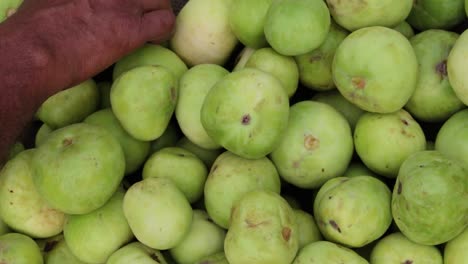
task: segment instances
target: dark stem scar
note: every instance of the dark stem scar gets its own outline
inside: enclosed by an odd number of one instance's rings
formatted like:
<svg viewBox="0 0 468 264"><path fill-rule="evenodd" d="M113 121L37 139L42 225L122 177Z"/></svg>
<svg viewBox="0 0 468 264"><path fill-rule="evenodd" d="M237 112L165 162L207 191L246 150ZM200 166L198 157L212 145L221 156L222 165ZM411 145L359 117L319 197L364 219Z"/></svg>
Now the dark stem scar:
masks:
<svg viewBox="0 0 468 264"><path fill-rule="evenodd" d="M242 116L241 123L242 125L246 125L250 124L251 118L252 117L248 114L246 114Z"/></svg>
<svg viewBox="0 0 468 264"><path fill-rule="evenodd" d="M282 236L285 241L289 241L289 240L291 236L291 229L288 227L283 227L282 232Z"/></svg>
<svg viewBox="0 0 468 264"><path fill-rule="evenodd" d="M448 74L447 69L447 60L444 60L442 61L436 65L435 69L437 74L439 74L442 79L446 78Z"/></svg>

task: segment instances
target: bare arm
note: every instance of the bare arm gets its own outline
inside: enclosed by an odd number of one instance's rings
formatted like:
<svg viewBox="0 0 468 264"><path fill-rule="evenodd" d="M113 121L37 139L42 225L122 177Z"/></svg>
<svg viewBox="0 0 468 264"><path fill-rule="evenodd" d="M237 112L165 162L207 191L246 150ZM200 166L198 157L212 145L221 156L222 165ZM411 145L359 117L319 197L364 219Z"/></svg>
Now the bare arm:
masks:
<svg viewBox="0 0 468 264"><path fill-rule="evenodd" d="M0 26L0 166L4 161L9 149L44 100L62 89L70 87L88 79L107 68L120 58L148 41L161 42L170 36L174 23L174 17L169 0L26 0L18 11Z"/></svg>

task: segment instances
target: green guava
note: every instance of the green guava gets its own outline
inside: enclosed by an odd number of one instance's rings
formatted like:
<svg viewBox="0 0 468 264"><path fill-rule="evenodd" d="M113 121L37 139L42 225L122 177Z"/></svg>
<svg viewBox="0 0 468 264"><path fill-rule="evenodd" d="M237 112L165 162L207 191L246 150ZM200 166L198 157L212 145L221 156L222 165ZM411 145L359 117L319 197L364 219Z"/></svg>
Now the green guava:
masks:
<svg viewBox="0 0 468 264"><path fill-rule="evenodd" d="M322 91L334 89L335 86L332 75L332 63L336 49L349 33L332 21L329 31L323 43L317 48L307 53L295 56L295 60L299 69L299 76L301 84L312 90L318 91Z"/></svg>
<svg viewBox="0 0 468 264"><path fill-rule="evenodd" d="M216 224L227 229L230 225L229 221L233 204L248 192L259 189L272 191L280 194L281 186L280 178L273 163L266 157L258 159L245 159L231 152L227 151L218 156L211 168L204 187L204 199L207 212Z"/></svg>
<svg viewBox="0 0 468 264"><path fill-rule="evenodd" d="M83 122L88 124L100 126L108 130L119 142L121 146L124 153L125 159L125 174L129 174L136 171L145 161L149 153L150 147L150 143L147 141L143 141L136 139L129 134L122 126L110 108L106 108L95 112L87 117Z"/></svg>
<svg viewBox="0 0 468 264"><path fill-rule="evenodd" d="M177 106L174 112L181 130L186 137L196 144L203 148L210 149L220 148L220 145L213 141L204 128L200 119L200 114L202 106L206 96L212 87L220 80L229 73L228 71L221 66L214 64L200 64L202 65L197 65L188 70L179 80L179 90Z"/></svg>
<svg viewBox="0 0 468 264"><path fill-rule="evenodd" d="M326 182L320 189L314 201L314 217L321 232L325 239L329 241L338 243L350 247L362 247L380 238L386 231L389 227L392 221L391 206L391 191L382 181L370 176L357 176L352 178L346 177L337 177Z"/></svg>
<svg viewBox="0 0 468 264"><path fill-rule="evenodd" d="M15 141L13 145L9 148L7 159L7 160L11 160L12 159L17 155L23 151L25 150L25 148L24 144L20 141Z"/></svg>
<svg viewBox="0 0 468 264"><path fill-rule="evenodd" d="M193 213L190 204L184 195L169 178L150 177L136 183L131 186L127 191L124 198L123 206L124 214L133 233L139 241L149 247L160 250L165 250L174 247L183 240L188 233L191 225Z"/></svg>
<svg viewBox="0 0 468 264"><path fill-rule="evenodd" d="M444 243L454 238L462 232L468 225L468 179L468 173L460 164L437 151L422 151L413 154L405 160L401 167L393 190L392 201L392 211L394 220L400 231L409 239L419 244L426 245L436 245Z"/></svg>
<svg viewBox="0 0 468 264"><path fill-rule="evenodd" d="M83 123L76 123L53 131L48 137L36 150L33 156L31 165L34 173L33 181L40 195L54 208L68 214L86 214L104 205L117 189L124 176L125 164L125 157L119 142L105 128Z"/></svg>
<svg viewBox="0 0 468 264"><path fill-rule="evenodd" d="M395 112L386 114L372 113L364 113L357 122L354 132L354 142L355 150L362 161L368 168L380 175L391 178L396 178L401 165L411 154L426 149L426 140L424 132L420 125L412 117L407 111L401 109Z"/></svg>
<svg viewBox="0 0 468 264"><path fill-rule="evenodd" d="M203 194L205 182L208 174L208 170L203 161L191 152L179 147L166 147L152 154L146 161L143 166L142 177L144 179L151 177L164 177L172 180L175 185L181 190L190 203L197 202Z"/></svg>
<svg viewBox="0 0 468 264"><path fill-rule="evenodd" d="M345 98L362 109L370 112L389 113L399 110L406 104L415 90L418 74L418 64L417 59L409 40L400 33L390 28L376 26L358 29L345 38L336 51L332 66L333 78L338 89Z"/></svg>
<svg viewBox="0 0 468 264"><path fill-rule="evenodd" d="M344 177L348 177L365 176L370 176L374 177L379 178L379 175L372 171L366 166L361 162L357 161L352 161L354 162L351 162L346 170L343 174Z"/></svg>
<svg viewBox="0 0 468 264"><path fill-rule="evenodd" d="M232 209L231 223L225 238L224 247L224 251L227 259L230 264L243 264L247 263L264 264L288 264L292 262L299 248L299 232L295 217L294 211L289 205L278 193L262 190L255 190L247 193L235 203Z"/></svg>
<svg viewBox="0 0 468 264"><path fill-rule="evenodd" d="M324 42L330 27L331 20L329 11L324 1L320 0L284 0L280 1L273 1L267 13L264 29L264 33L267 41L274 50L283 55L290 56L295 56L309 52L319 47Z"/></svg>
<svg viewBox="0 0 468 264"><path fill-rule="evenodd" d="M119 249L112 254L107 261L106 264L138 264L168 264L160 251L155 249L150 248L139 242L132 242Z"/></svg>
<svg viewBox="0 0 468 264"><path fill-rule="evenodd" d="M112 84L111 82L107 81L100 81L102 82L98 82L97 85L99 91L100 97L100 101L99 108L102 109L109 108L111 107L110 98L110 91Z"/></svg>
<svg viewBox="0 0 468 264"><path fill-rule="evenodd" d="M209 256L205 257L198 261L193 264L229 264L225 256L224 251L222 251L217 253L216 253Z"/></svg>
<svg viewBox="0 0 468 264"><path fill-rule="evenodd" d="M78 259L70 250L67 244L64 239L63 234L55 236L42 240L38 240L37 242L42 252L45 264L89 264Z"/></svg>
<svg viewBox="0 0 468 264"><path fill-rule="evenodd" d="M420 31L424 31L430 29L444 29L449 30L453 27L461 23L466 17L464 5L465 0L453 0L449 1L431 0L415 0L411 12L407 18L407 22L416 29Z"/></svg>
<svg viewBox="0 0 468 264"><path fill-rule="evenodd" d="M415 90L405 107L413 116L419 120L427 122L439 122L444 121L458 111L466 106L462 102L456 95L449 81L447 73L447 58L452 48L459 36L457 33L441 30L430 29L420 33L409 39L412 45L419 63L419 70L418 79Z"/></svg>
<svg viewBox="0 0 468 264"><path fill-rule="evenodd" d="M443 264L442 254L440 252L435 246L421 245L410 240L401 233L397 232L388 235L380 239L372 250L370 260L371 264L392 264L396 263L407 264L417 263L432 264Z"/></svg>
<svg viewBox="0 0 468 264"><path fill-rule="evenodd" d="M465 58L468 57L468 30L465 30L459 37L456 41L451 50L447 59L447 70L449 81L457 97L466 105L468 105L468 76L464 70L466 61Z"/></svg>
<svg viewBox="0 0 468 264"><path fill-rule="evenodd" d="M39 128L36 133L35 138L35 147L39 147L46 139L48 136L54 129L45 123L43 123Z"/></svg>
<svg viewBox="0 0 468 264"><path fill-rule="evenodd" d="M0 236L0 248L3 250L0 250L0 263L11 264L43 264L43 258L39 247L33 239L26 235L19 233L8 233Z"/></svg>
<svg viewBox="0 0 468 264"><path fill-rule="evenodd" d="M151 154L155 152L166 147L171 147L176 145L176 144L183 136L182 132L181 132L176 120L173 117L168 124L165 130L161 136L154 140L150 142L150 154Z"/></svg>
<svg viewBox="0 0 468 264"><path fill-rule="evenodd" d="M0 23L2 22L15 13L19 6L22 4L23 0L2 0L0 3Z"/></svg>
<svg viewBox="0 0 468 264"><path fill-rule="evenodd" d="M404 21L408 17L413 5L413 0L401 0L397 1L391 0L369 0L365 1L359 0L350 0L346 1L336 0L326 0L331 15L336 22L343 27L351 31L354 31L362 28L376 26L393 27Z"/></svg>
<svg viewBox="0 0 468 264"><path fill-rule="evenodd" d="M301 188L311 189L319 187L326 181L331 178L341 176L346 169L353 155L353 141L350 127L345 117L332 107L324 103L309 101L302 101L291 106L287 130L280 143L276 149L271 153L271 159L277 168L280 175L285 181Z"/></svg>
<svg viewBox="0 0 468 264"><path fill-rule="evenodd" d="M210 90L206 96L201 109L201 122L207 133L215 142L234 153L245 158L255 159L263 157L272 152L277 146L286 130L288 121L289 105L288 97L279 80L273 76L260 70L251 68L245 68L238 71L230 73L217 82Z"/></svg>
<svg viewBox="0 0 468 264"><path fill-rule="evenodd" d="M447 242L444 248L443 259L444 257L444 264L455 264L464 263L468 258L468 251L466 250L468 247L468 228L464 228L466 229L459 235L453 239Z"/></svg>
<svg viewBox="0 0 468 264"><path fill-rule="evenodd" d="M229 16L229 23L232 31L242 44L248 47L256 49L265 47L268 45L264 33L264 29L267 13L273 0L259 0L255 1L247 0L237 0L231 2Z"/></svg>
<svg viewBox="0 0 468 264"><path fill-rule="evenodd" d="M231 0L192 0L187 2L177 16L176 21L175 31L170 41L170 47L187 65L192 66L200 64L214 64L223 65L228 59L238 43L238 41L229 24L229 15L231 11Z"/></svg>
<svg viewBox="0 0 468 264"><path fill-rule="evenodd" d="M399 32L405 36L405 37L409 39L415 35L415 33L413 29L409 23L405 21L404 21L397 25L398 26L393 27L393 29Z"/></svg>
<svg viewBox="0 0 468 264"><path fill-rule="evenodd" d="M100 100L99 93L96 83L92 78L80 84L58 92L50 97L45 101L42 104L36 112L36 117L54 129L63 127L72 124L80 122L92 113L98 109Z"/></svg>
<svg viewBox="0 0 468 264"><path fill-rule="evenodd" d="M272 48L260 48L253 52L244 66L246 68L255 68L263 71L269 73L277 78L281 83L283 87L289 98L293 96L296 91L298 87L299 77L299 72L298 67L293 57L285 56L278 53Z"/></svg>
<svg viewBox="0 0 468 264"><path fill-rule="evenodd" d="M310 243L318 241L323 239L319 229L312 215L302 210L298 209L294 209L295 216L299 234L299 249L301 249Z"/></svg>
<svg viewBox="0 0 468 264"><path fill-rule="evenodd" d="M125 192L119 188L106 204L90 213L81 215L69 215L63 231L64 238L71 252L82 261L89 263L101 264L106 262L110 255L122 246L133 240L133 234L125 217L123 211L123 201Z"/></svg>
<svg viewBox="0 0 468 264"><path fill-rule="evenodd" d="M33 181L35 176L32 167L32 160L35 149L29 149L22 152L6 163L0 172L0 217L11 229L34 238L44 238L56 235L62 232L65 219L65 215L61 212L51 207L41 196L37 191Z"/></svg>
<svg viewBox="0 0 468 264"><path fill-rule="evenodd" d="M443 123L438 132L436 136L435 145L435 149L444 155L461 163L462 166L468 171L468 145L466 144L468 139L468 109L465 109L458 112L453 115Z"/></svg>
<svg viewBox="0 0 468 264"><path fill-rule="evenodd" d="M162 135L171 119L177 102L178 92L175 78L167 69L160 66L140 66L127 71L122 74L113 83L110 96L111 100L112 110L124 129L134 138L143 141L151 141L156 139Z"/></svg>
<svg viewBox="0 0 468 264"><path fill-rule="evenodd" d="M134 68L142 66L157 65L166 68L169 72L173 74L175 79L178 80L188 69L187 65L183 62L181 58L173 51L167 48L160 45L156 45L148 43L137 49L128 55L122 58L115 63L113 70L113 80L115 81L119 76L125 72Z"/></svg>
<svg viewBox="0 0 468 264"><path fill-rule="evenodd" d="M234 66L232 70L233 71L237 71L244 68L245 65L250 57L250 56L257 50L252 48L246 47L244 47L241 51L236 57L234 62Z"/></svg>
<svg viewBox="0 0 468 264"><path fill-rule="evenodd" d="M224 241L226 232L211 220L206 212L201 210L194 210L194 214L190 230L183 240L174 247L170 249L170 254L178 264L192 264L205 257L214 254L223 250Z"/></svg>
<svg viewBox="0 0 468 264"><path fill-rule="evenodd" d="M351 264L369 264L366 260L350 249L334 243L327 241L318 241L309 244L300 250L297 255L292 264L344 264L342 263Z"/></svg>
<svg viewBox="0 0 468 264"><path fill-rule="evenodd" d="M225 151L224 149L205 149L200 147L192 142L186 137L182 137L176 144L176 147L180 147L185 149L193 153L199 158L203 161L207 168L211 168L212 165L216 159L221 153Z"/></svg>

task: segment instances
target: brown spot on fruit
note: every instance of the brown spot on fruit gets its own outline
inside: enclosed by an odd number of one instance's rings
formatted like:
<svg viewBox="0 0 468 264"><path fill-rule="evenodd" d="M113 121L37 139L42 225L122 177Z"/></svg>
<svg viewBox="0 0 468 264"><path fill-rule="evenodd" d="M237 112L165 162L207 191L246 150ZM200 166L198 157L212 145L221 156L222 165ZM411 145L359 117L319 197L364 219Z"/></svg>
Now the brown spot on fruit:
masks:
<svg viewBox="0 0 468 264"><path fill-rule="evenodd" d="M329 223L332 227L333 228L336 230L340 233L341 233L341 230L338 224L333 220L329 220Z"/></svg>
<svg viewBox="0 0 468 264"><path fill-rule="evenodd" d="M318 139L311 135L305 135L304 140L304 147L308 150L313 150L318 148L319 146L320 141Z"/></svg>
<svg viewBox="0 0 468 264"><path fill-rule="evenodd" d="M177 92L175 87L171 87L170 89L170 93L171 101L175 102L177 98Z"/></svg>
<svg viewBox="0 0 468 264"><path fill-rule="evenodd" d="M364 78L360 77L353 77L351 80L352 83L355 88L360 89L364 89L366 85L366 82Z"/></svg>
<svg viewBox="0 0 468 264"><path fill-rule="evenodd" d="M446 78L448 74L447 69L447 60L443 60L443 61L437 64L435 68L437 74L438 73L442 79Z"/></svg>
<svg viewBox="0 0 468 264"><path fill-rule="evenodd" d="M409 122L407 120L403 119L401 119L401 122L406 126L410 125L409 124Z"/></svg>
<svg viewBox="0 0 468 264"><path fill-rule="evenodd" d="M73 144L73 139L69 138L65 138L62 142L63 146L65 147L69 146Z"/></svg>
<svg viewBox="0 0 468 264"><path fill-rule="evenodd" d="M402 190L402 183L400 182L398 182L397 193L397 194L401 194Z"/></svg>
<svg viewBox="0 0 468 264"><path fill-rule="evenodd" d="M411 260L405 260L405 261L400 264L411 264L414 262Z"/></svg>
<svg viewBox="0 0 468 264"><path fill-rule="evenodd" d="M10 193L14 193L14 191L13 190L9 190Z"/></svg>
<svg viewBox="0 0 468 264"><path fill-rule="evenodd" d="M285 241L289 241L289 240L291 236L291 229L288 227L283 227L282 232L282 236Z"/></svg>
<svg viewBox="0 0 468 264"><path fill-rule="evenodd" d="M322 55L320 54L312 54L314 55L310 56L309 61L311 63L313 63L321 60L322 59Z"/></svg>
<svg viewBox="0 0 468 264"><path fill-rule="evenodd" d="M252 117L248 114L246 114L242 116L241 123L242 125L246 125L250 124L251 118Z"/></svg>

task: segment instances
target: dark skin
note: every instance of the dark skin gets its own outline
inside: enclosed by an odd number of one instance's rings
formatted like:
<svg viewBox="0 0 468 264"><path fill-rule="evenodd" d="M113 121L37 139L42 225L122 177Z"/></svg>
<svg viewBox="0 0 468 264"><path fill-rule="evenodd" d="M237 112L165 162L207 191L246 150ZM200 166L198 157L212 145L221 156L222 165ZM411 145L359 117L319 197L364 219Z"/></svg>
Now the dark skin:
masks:
<svg viewBox="0 0 468 264"><path fill-rule="evenodd" d="M175 17L169 0L25 0L18 11L0 25L0 82L0 123L3 127L0 131L0 166L4 164L10 148L26 126L32 119L36 111L47 98L59 91L78 84L94 76L113 64L119 59L147 42L159 43L168 39L173 31Z"/></svg>

